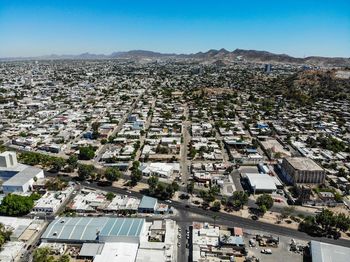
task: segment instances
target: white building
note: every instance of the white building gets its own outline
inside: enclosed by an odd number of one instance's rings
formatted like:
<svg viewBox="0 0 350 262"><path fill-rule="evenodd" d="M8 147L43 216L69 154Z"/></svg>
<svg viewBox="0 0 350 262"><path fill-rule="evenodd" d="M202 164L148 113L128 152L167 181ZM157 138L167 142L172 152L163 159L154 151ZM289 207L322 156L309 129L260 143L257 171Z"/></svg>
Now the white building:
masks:
<svg viewBox="0 0 350 262"><path fill-rule="evenodd" d="M254 194L258 192L264 192L271 193L276 191L277 189L275 182L275 180L270 176L266 174L252 173L247 173L243 175L248 179L249 184L252 189L254 193Z"/></svg>
<svg viewBox="0 0 350 262"><path fill-rule="evenodd" d="M146 176L155 176L167 178L171 177L174 172L179 172L180 168L179 164L177 163L169 163L155 162L151 162L153 163L143 164L141 165L140 170L141 170L143 175Z"/></svg>
<svg viewBox="0 0 350 262"><path fill-rule="evenodd" d="M17 192L27 192L32 190L32 187L36 179L44 178L44 173L41 169L21 164L17 162L16 153L8 151L0 154L0 178L5 181L2 186L4 194L7 194Z"/></svg>
<svg viewBox="0 0 350 262"><path fill-rule="evenodd" d="M51 213L55 213L60 207L70 194L73 192L74 188L69 186L66 190L58 192L52 191L48 192L44 195L36 202L32 212L37 213L47 213L45 214Z"/></svg>

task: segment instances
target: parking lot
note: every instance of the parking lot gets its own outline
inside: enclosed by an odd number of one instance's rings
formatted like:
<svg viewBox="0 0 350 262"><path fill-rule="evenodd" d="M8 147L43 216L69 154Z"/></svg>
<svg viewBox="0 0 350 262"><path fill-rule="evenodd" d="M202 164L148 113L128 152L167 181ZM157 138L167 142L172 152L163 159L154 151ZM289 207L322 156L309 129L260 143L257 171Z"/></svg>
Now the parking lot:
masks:
<svg viewBox="0 0 350 262"><path fill-rule="evenodd" d="M291 241L291 238L280 236L279 239L279 243L278 247L261 247L257 242L255 247L247 247L248 249L248 256L252 257L253 256L254 256L260 260L260 262L273 262L277 261L290 262L302 262L303 260L303 256L302 254L289 251L289 245ZM270 249L272 252L272 254L264 254L260 251L264 249ZM245 237L249 239L256 235L251 234L253 235L248 235ZM306 242L304 241L300 241L298 240L297 242L302 244L306 244Z"/></svg>

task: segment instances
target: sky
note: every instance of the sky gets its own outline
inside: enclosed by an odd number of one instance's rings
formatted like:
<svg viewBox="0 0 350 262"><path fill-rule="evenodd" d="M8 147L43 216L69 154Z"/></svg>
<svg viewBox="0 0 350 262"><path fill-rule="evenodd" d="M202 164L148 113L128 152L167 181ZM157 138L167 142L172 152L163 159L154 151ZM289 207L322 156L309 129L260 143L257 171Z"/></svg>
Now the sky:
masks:
<svg viewBox="0 0 350 262"><path fill-rule="evenodd" d="M264 50L276 53L283 53L298 57L317 55L322 56L337 56L350 57L350 0L343 0L244 0L209 1L186 0L149 0L145 1L129 0L99 1L82 0L44 0L40 1L22 0L0 0L0 57L33 56L55 54L79 54L84 52L109 54L115 51L125 51L139 49L170 53L192 53L223 48L232 51L237 48L246 49Z"/></svg>

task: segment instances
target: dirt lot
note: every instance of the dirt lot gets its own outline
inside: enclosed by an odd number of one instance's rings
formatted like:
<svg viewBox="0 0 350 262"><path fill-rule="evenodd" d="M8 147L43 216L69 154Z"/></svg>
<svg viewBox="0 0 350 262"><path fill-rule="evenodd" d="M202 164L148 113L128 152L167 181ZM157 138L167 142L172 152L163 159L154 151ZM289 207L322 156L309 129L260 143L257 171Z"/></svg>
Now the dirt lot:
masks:
<svg viewBox="0 0 350 262"><path fill-rule="evenodd" d="M257 243L257 247L249 247L248 245L248 255L257 257L260 261L265 262L274 262L278 261L289 262L302 262L303 260L303 256L302 254L289 251L289 245L291 241L291 238L286 237L282 236L279 236L279 238L280 242L278 247L260 247ZM265 254L261 253L261 250L266 248L271 249L272 253L273 254ZM250 232L245 236L247 240L256 235L254 234L250 234L254 232ZM306 245L307 243L308 242L296 240L298 244Z"/></svg>

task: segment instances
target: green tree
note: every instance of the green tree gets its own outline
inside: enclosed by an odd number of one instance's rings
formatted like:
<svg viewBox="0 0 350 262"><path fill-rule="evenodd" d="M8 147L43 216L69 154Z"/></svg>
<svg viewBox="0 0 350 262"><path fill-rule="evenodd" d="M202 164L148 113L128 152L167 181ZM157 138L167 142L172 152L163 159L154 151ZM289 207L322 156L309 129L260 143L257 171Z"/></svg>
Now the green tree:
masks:
<svg viewBox="0 0 350 262"><path fill-rule="evenodd" d="M83 180L89 179L90 177L93 173L95 169L93 165L80 164L78 167L78 174L80 179Z"/></svg>
<svg viewBox="0 0 350 262"><path fill-rule="evenodd" d="M345 215L344 213L339 213L335 218L335 226L340 230L344 232L346 232L350 227L350 217Z"/></svg>
<svg viewBox="0 0 350 262"><path fill-rule="evenodd" d="M68 159L67 161L68 165L71 165L69 166L73 167L73 169L77 168L78 164L78 157L75 155L71 155Z"/></svg>
<svg viewBox="0 0 350 262"><path fill-rule="evenodd" d="M66 160L62 158L57 158L53 160L52 163L52 168L55 172L59 172L64 168L66 164Z"/></svg>
<svg viewBox="0 0 350 262"><path fill-rule="evenodd" d="M234 208L238 209L242 209L244 205L248 202L248 196L245 192L241 191L235 191L232 196L229 200L229 202Z"/></svg>
<svg viewBox="0 0 350 262"><path fill-rule="evenodd" d="M180 187L177 182L173 181L171 185L175 193L176 192L180 189Z"/></svg>
<svg viewBox="0 0 350 262"><path fill-rule="evenodd" d="M269 194L262 194L257 198L256 203L257 205L264 214L267 210L268 210L272 208L274 202L272 198ZM265 211L265 212L262 211L266 210Z"/></svg>
<svg viewBox="0 0 350 262"><path fill-rule="evenodd" d="M42 248L38 248L34 251L33 258L33 262L54 262L55 260L53 256L49 254L51 253L51 252L50 248L46 247Z"/></svg>
<svg viewBox="0 0 350 262"><path fill-rule="evenodd" d="M110 201L114 199L113 198L115 197L115 194L111 192L108 192L106 195L106 199Z"/></svg>
<svg viewBox="0 0 350 262"><path fill-rule="evenodd" d="M0 208L0 214L11 216L22 216L27 214L31 211L34 206L34 200L37 197L33 196L24 196L13 194L8 194L8 195L4 197L1 203Z"/></svg>
<svg viewBox="0 0 350 262"><path fill-rule="evenodd" d="M326 230L335 225L336 219L335 221L334 213L328 209L322 209L321 213L317 214L315 218L316 223L320 225L321 225L322 228Z"/></svg>
<svg viewBox="0 0 350 262"><path fill-rule="evenodd" d="M221 209L221 205L220 201L214 201L212 206L212 210L217 212L218 211Z"/></svg>
<svg viewBox="0 0 350 262"><path fill-rule="evenodd" d="M69 262L70 261L70 257L68 255L64 255L60 257L59 257L57 261L58 262Z"/></svg>
<svg viewBox="0 0 350 262"><path fill-rule="evenodd" d="M137 184L142 178L142 172L138 169L134 169L136 170L133 170L130 177L131 181L131 183L133 186L137 185Z"/></svg>
<svg viewBox="0 0 350 262"><path fill-rule="evenodd" d="M134 170L135 170L139 169L140 163L139 161L133 161L131 169Z"/></svg>
<svg viewBox="0 0 350 262"><path fill-rule="evenodd" d="M79 159L82 160L89 160L93 159L95 155L95 151L93 147L91 146L86 146L84 147L80 147L79 150Z"/></svg>
<svg viewBox="0 0 350 262"><path fill-rule="evenodd" d="M119 179L120 179L121 175L120 171L116 168L110 167L108 168L107 168L104 175L107 180L111 182L116 181Z"/></svg>
<svg viewBox="0 0 350 262"><path fill-rule="evenodd" d="M158 177L154 176L152 176L147 180L148 186L149 184L149 189L151 193L154 193L156 188L157 188L157 186L159 182L159 181Z"/></svg>
<svg viewBox="0 0 350 262"><path fill-rule="evenodd" d="M11 237L12 232L11 230L7 230L4 225L5 224L0 223L0 250L4 244L8 241L10 240L10 235Z"/></svg>
<svg viewBox="0 0 350 262"><path fill-rule="evenodd" d="M194 183L192 180L191 182L187 184L187 191L189 194L193 194L194 190Z"/></svg>

